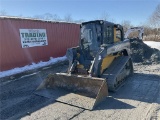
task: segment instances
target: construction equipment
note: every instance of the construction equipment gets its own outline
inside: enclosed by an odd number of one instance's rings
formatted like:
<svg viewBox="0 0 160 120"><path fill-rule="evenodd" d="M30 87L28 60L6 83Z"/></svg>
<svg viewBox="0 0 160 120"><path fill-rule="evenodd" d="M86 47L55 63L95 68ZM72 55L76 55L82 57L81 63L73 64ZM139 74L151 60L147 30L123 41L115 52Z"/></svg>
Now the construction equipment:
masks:
<svg viewBox="0 0 160 120"><path fill-rule="evenodd" d="M138 31L138 35L139 33L138 38L139 39L143 40L141 39L143 39L144 29L143 27L131 27L133 28L129 28L126 32L124 38L127 39L131 33Z"/></svg>
<svg viewBox="0 0 160 120"><path fill-rule="evenodd" d="M108 90L115 91L123 84L127 77L133 73L133 69L132 62L130 55L130 42L128 39L124 40L123 26L102 20L93 21L85 22L81 24L81 33L80 42L79 46L73 48L69 48L66 53L66 55L69 61L69 65L67 73L58 73L49 75L42 83L37 89L37 94L50 98L54 98L57 101L79 107L91 110L108 96Z"/></svg>

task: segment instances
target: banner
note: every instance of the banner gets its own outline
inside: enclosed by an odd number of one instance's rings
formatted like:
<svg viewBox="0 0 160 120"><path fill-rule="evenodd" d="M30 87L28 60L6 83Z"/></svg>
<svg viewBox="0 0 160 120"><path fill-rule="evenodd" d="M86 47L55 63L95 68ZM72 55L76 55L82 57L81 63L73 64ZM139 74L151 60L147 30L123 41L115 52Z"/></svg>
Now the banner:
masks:
<svg viewBox="0 0 160 120"><path fill-rule="evenodd" d="M44 46L48 45L46 30L47 29L19 29L20 33L21 41L22 48L25 48L39 46Z"/></svg>

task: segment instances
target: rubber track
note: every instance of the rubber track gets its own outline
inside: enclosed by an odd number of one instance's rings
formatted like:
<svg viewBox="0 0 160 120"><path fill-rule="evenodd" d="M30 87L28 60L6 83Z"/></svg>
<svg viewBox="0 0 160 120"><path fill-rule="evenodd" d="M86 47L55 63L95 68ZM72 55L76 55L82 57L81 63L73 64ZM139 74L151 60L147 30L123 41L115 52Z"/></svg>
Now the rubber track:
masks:
<svg viewBox="0 0 160 120"><path fill-rule="evenodd" d="M107 70L103 73L102 78L106 78L109 90L112 91L116 91L116 90L122 83L122 81L124 77L121 76L123 75L119 75L123 73L121 72L125 72L124 69L126 65L130 58L129 56L121 56L117 58L116 58ZM116 81L117 83L116 78L118 77L122 77L121 81L120 79L121 84L120 84L115 87ZM126 78L126 75L125 76Z"/></svg>

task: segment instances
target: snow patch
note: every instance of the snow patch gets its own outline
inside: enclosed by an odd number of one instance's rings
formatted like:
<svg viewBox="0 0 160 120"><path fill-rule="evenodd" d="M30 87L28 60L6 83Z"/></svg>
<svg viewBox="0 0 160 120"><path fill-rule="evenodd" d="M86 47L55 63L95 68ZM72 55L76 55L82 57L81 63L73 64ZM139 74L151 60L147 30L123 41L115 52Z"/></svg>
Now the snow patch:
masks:
<svg viewBox="0 0 160 120"><path fill-rule="evenodd" d="M160 50L160 42L149 41L145 41L143 42L152 48L155 48Z"/></svg>
<svg viewBox="0 0 160 120"><path fill-rule="evenodd" d="M0 72L0 78L13 75L19 73L26 71L35 69L46 66L53 64L55 64L57 62L66 60L66 56L62 56L64 57L58 57L56 58L50 57L50 60L46 62L44 62L40 61L40 62L36 64L37 63L32 63L32 65L27 65L23 67L17 68L16 68L9 70Z"/></svg>

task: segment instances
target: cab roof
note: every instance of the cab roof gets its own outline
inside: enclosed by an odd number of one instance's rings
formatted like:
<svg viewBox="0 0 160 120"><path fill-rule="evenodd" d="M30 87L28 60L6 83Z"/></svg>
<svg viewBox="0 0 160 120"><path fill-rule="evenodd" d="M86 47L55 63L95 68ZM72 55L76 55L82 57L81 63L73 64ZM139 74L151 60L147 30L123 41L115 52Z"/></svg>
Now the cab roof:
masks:
<svg viewBox="0 0 160 120"><path fill-rule="evenodd" d="M93 20L95 21L91 21L83 22L82 25L90 23L103 23L115 25L114 23L108 21L102 20Z"/></svg>
<svg viewBox="0 0 160 120"><path fill-rule="evenodd" d="M91 21L83 22L82 25L84 25L90 23L102 23L115 26L122 26L120 24L116 24L108 21L102 20L95 20Z"/></svg>

